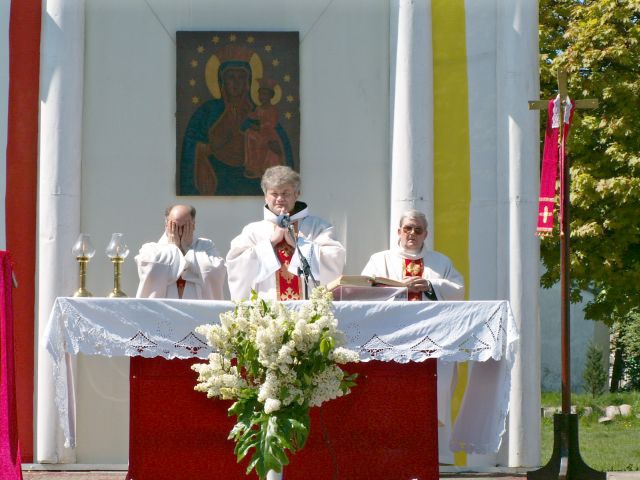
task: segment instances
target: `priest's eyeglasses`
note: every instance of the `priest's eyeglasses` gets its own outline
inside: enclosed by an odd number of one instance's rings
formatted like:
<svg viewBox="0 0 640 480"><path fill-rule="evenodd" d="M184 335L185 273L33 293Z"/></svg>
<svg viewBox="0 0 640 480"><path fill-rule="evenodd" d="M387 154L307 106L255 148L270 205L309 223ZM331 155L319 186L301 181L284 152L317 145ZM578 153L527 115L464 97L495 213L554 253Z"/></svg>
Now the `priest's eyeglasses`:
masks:
<svg viewBox="0 0 640 480"><path fill-rule="evenodd" d="M413 226L405 225L402 227L402 231L407 234L414 233L415 235L419 235L424 234L425 230L423 227L417 226Z"/></svg>
<svg viewBox="0 0 640 480"><path fill-rule="evenodd" d="M280 192L274 191L269 190L268 192L267 190L267 195L275 199L279 197L286 199L288 199L293 197L295 193L293 190Z"/></svg>

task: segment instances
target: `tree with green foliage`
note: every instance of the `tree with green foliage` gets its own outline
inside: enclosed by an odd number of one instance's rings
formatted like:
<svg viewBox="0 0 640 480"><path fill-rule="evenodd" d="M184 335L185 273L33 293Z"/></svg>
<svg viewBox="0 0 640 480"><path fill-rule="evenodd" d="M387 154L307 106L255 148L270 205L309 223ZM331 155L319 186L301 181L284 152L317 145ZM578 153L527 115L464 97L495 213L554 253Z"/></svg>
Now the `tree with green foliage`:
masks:
<svg viewBox="0 0 640 480"><path fill-rule="evenodd" d="M594 110L581 110L576 113L568 142L567 155L571 165L570 214L571 242L570 270L572 303L581 300L581 292L590 291L595 297L585 306L585 317L594 320L600 320L611 326L620 325L639 320L632 313L640 307L640 296L637 291L640 277L640 0L540 0L541 96L550 98L557 94L556 71L561 68L569 73L569 94L579 98L597 98L601 104ZM553 235L542 241L541 255L546 271L541 280L542 285L547 288L559 281L559 233L556 227Z"/></svg>
<svg viewBox="0 0 640 480"><path fill-rule="evenodd" d="M585 364L583 372L583 387L585 391L590 393L594 398L604 392L607 380L607 374L603 359L603 350L591 342L587 350Z"/></svg>
<svg viewBox="0 0 640 480"><path fill-rule="evenodd" d="M629 316L629 321L616 323L616 354L620 356L618 370L612 377L612 392L621 388L627 390L640 390L640 309L632 312Z"/></svg>

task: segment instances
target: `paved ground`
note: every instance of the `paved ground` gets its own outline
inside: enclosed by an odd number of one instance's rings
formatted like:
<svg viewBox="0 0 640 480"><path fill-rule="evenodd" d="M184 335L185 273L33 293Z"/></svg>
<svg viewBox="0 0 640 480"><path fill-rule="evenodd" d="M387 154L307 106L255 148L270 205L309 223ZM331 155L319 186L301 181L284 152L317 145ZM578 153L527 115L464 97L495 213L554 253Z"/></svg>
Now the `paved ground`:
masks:
<svg viewBox="0 0 640 480"><path fill-rule="evenodd" d="M23 471L23 480L124 480L125 476L125 472L121 471L93 471L89 472L85 471ZM440 474L442 479L462 479L485 480L495 479L506 480L526 479L526 473L503 472L487 473L472 473L450 472L444 472ZM640 480L640 472L611 472L607 474L608 480ZM311 480L324 480L322 479L308 479ZM393 480L391 479L378 479L381 480Z"/></svg>

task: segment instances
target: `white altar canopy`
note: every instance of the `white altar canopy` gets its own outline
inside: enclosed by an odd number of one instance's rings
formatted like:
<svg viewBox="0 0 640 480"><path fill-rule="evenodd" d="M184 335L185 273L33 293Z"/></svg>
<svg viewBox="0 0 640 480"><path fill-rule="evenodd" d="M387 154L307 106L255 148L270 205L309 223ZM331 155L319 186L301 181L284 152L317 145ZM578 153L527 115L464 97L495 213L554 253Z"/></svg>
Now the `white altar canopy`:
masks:
<svg viewBox="0 0 640 480"><path fill-rule="evenodd" d="M472 361L467 390L451 436L450 449L478 453L496 452L500 446L509 407L510 376L519 337L508 301L440 302L396 302L350 301L334 303L334 314L347 340L347 347L359 351L361 361L379 360L403 363L435 358L445 361ZM225 301L197 301L158 299L64 298L56 298L42 342L52 356L56 394L56 404L65 438L65 446L75 446L75 406L71 354L114 356L133 356L175 358L206 358L211 350L202 337L193 331L198 325L217 322L219 314L234 308L234 303ZM284 302L290 308L299 308L303 302Z"/></svg>

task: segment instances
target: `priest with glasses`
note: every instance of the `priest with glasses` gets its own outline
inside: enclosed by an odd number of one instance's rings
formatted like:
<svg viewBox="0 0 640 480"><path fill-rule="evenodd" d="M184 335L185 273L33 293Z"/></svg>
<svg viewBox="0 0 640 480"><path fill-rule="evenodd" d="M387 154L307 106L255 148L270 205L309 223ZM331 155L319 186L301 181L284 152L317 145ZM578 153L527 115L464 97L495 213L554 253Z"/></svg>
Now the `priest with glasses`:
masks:
<svg viewBox="0 0 640 480"><path fill-rule="evenodd" d="M309 277L307 285L312 290L314 283L325 285L342 274L346 256L344 248L337 239L334 226L319 217L310 214L307 204L298 200L300 193L300 175L287 166L274 166L266 170L261 180L265 203L262 211L263 219L246 225L238 236L232 240L226 259L231 299L249 299L252 289L262 298L277 300L299 300L304 298L305 276L299 274L306 269Z"/></svg>
<svg viewBox="0 0 640 480"><path fill-rule="evenodd" d="M397 245L390 249L372 254L361 275L386 277L403 282L408 287L408 301L423 301L438 300L447 301L464 300L464 281L462 276L454 267L450 259L441 253L428 250L425 244L428 233L428 224L424 214L416 210L409 210L402 214L399 224ZM451 415L450 406L452 393L455 385L455 363L447 363L438 361L438 414L439 426L438 430L440 463L449 464L454 462L453 455L448 445L451 432Z"/></svg>

